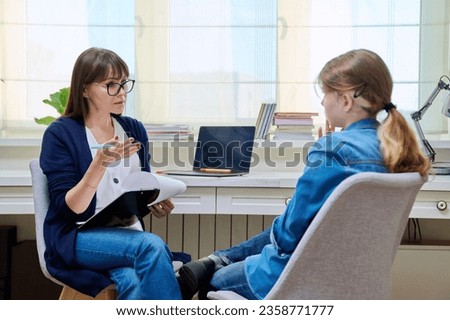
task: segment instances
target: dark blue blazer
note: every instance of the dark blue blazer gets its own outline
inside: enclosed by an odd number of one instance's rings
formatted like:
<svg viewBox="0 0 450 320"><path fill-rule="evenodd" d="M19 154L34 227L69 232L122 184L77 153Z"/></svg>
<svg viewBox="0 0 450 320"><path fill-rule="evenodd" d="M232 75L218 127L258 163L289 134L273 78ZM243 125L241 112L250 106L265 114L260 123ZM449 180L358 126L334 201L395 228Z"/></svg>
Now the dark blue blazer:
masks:
<svg viewBox="0 0 450 320"><path fill-rule="evenodd" d="M44 236L46 247L45 258L48 271L55 278L67 285L85 294L95 296L104 288L112 283L107 274L84 269L76 265L74 248L77 231L76 222L86 220L95 213L96 201L95 195L86 211L81 214L74 213L67 205L65 201L65 194L80 181L92 161L91 151L88 144L84 121L61 117L47 128L43 137L40 159L40 165L47 178L50 197L50 204L44 226ZM127 134L143 144L138 154L143 171L150 171L150 158L147 133L141 122L130 117L113 115Z"/></svg>

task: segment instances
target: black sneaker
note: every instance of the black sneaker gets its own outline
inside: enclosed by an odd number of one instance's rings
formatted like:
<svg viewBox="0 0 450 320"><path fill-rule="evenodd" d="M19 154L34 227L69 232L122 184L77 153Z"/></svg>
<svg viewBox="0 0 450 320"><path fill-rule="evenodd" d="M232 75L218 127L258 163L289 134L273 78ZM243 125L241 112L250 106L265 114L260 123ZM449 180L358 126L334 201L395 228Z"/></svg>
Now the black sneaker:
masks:
<svg viewBox="0 0 450 320"><path fill-rule="evenodd" d="M178 281L182 295L184 300L189 300L203 287L208 286L210 280L215 271L215 263L212 259L207 258L199 260L190 262L184 265L179 269L178 274L179 274Z"/></svg>

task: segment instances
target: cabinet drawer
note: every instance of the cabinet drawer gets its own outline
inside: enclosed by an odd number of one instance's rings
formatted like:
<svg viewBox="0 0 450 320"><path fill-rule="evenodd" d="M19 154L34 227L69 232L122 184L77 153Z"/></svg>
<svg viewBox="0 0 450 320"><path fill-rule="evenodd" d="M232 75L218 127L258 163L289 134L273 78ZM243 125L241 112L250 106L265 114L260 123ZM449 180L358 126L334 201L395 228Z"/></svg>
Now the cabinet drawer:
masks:
<svg viewBox="0 0 450 320"><path fill-rule="evenodd" d="M185 192L172 198L173 203L174 201L175 207L173 213L186 214L214 214L216 210L216 201L215 188L205 187L188 187Z"/></svg>
<svg viewBox="0 0 450 320"><path fill-rule="evenodd" d="M410 218L439 219L450 219L450 196L449 192L422 191L420 191L417 196L410 215Z"/></svg>
<svg viewBox="0 0 450 320"><path fill-rule="evenodd" d="M0 187L0 214L34 214L33 198L32 191L32 187L11 186L13 187Z"/></svg>
<svg viewBox="0 0 450 320"><path fill-rule="evenodd" d="M282 214L286 206L286 202L291 196L294 190L291 188L217 188L217 214L253 214L276 215Z"/></svg>

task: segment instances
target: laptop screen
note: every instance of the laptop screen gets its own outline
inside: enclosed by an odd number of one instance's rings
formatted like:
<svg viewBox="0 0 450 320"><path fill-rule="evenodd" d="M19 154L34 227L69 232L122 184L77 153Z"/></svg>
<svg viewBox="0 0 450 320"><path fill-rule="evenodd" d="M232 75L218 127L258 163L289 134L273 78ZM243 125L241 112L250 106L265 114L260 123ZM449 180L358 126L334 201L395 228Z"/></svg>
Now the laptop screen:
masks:
<svg viewBox="0 0 450 320"><path fill-rule="evenodd" d="M255 126L202 126L199 131L193 167L195 171L205 168L224 169L228 169L234 172L243 172L248 173L250 169L254 140Z"/></svg>

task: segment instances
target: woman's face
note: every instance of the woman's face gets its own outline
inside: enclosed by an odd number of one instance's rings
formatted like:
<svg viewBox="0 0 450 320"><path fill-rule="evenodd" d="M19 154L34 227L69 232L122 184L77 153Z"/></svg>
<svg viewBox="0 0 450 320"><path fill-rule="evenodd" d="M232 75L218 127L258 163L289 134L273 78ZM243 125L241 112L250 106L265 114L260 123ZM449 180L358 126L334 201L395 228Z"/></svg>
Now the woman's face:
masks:
<svg viewBox="0 0 450 320"><path fill-rule="evenodd" d="M126 103L126 92L121 86L119 91L118 89L118 94L113 96L109 95L117 93L118 84L123 84L127 79L127 77L116 78L111 76L104 80L100 82L93 83L86 86L85 90L84 95L87 99L89 107L90 113L93 112L97 114L100 113L100 114L104 113L109 115L110 113L117 114L123 114ZM110 94L107 93L109 89Z"/></svg>

